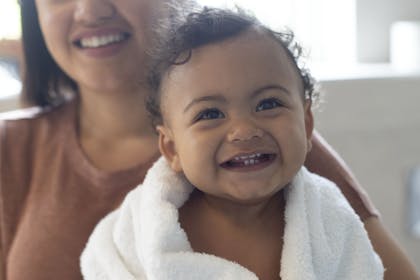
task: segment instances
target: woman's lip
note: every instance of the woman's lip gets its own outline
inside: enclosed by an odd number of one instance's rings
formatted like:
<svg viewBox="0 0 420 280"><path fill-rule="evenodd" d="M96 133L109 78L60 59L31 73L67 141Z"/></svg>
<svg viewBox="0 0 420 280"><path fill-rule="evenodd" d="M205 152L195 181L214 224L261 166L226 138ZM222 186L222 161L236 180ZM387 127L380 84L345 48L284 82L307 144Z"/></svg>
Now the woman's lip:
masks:
<svg viewBox="0 0 420 280"><path fill-rule="evenodd" d="M78 47L79 51L80 51L85 55L92 58L104 58L113 56L119 53L119 52L124 46L127 42L127 38L125 40L107 45L94 48L84 48Z"/></svg>
<svg viewBox="0 0 420 280"><path fill-rule="evenodd" d="M123 34L119 34L107 35L103 36L84 38L74 43L75 46L81 49L97 48L104 47L109 46L107 45L117 44L128 40L131 37L127 34Z"/></svg>
<svg viewBox="0 0 420 280"><path fill-rule="evenodd" d="M121 50L131 37L131 33L124 31L119 28L104 28L88 31L78 33L74 38L72 43L77 49L85 55L92 58L104 58L113 56L117 54ZM82 39L90 39L103 37L108 36L113 36L115 35L122 35L123 39L121 41L113 42L101 46L93 47L84 47L80 44Z"/></svg>

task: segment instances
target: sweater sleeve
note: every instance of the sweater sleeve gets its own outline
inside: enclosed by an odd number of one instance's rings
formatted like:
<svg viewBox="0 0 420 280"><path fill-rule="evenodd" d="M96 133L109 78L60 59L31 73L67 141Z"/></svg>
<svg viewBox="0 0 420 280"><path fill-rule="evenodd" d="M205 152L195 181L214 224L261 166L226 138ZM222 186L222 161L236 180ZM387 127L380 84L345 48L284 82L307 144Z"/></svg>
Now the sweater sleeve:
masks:
<svg viewBox="0 0 420 280"><path fill-rule="evenodd" d="M28 185L27 180L30 176L27 170L26 162L28 164L27 155L29 154L27 148L29 129L29 124L25 121L19 122L4 117L4 115L0 115L0 280L5 280L7 273L7 260L9 251L12 243L19 219L21 209L28 192Z"/></svg>
<svg viewBox="0 0 420 280"><path fill-rule="evenodd" d="M366 192L359 183L349 168L343 160L334 150L322 137L319 133L314 132L312 143L312 151L308 154L305 165L310 171L327 178L336 183L352 207L362 220L363 221L372 216L379 216L379 213L371 201Z"/></svg>
<svg viewBox="0 0 420 280"><path fill-rule="evenodd" d="M3 239L4 233L3 235L4 227L4 206L3 199L4 201L3 190L3 179L2 181L3 176L4 162L3 164L4 158L4 146L5 128L4 121L0 120L0 280L2 280L6 279L5 276L5 258L3 254Z"/></svg>

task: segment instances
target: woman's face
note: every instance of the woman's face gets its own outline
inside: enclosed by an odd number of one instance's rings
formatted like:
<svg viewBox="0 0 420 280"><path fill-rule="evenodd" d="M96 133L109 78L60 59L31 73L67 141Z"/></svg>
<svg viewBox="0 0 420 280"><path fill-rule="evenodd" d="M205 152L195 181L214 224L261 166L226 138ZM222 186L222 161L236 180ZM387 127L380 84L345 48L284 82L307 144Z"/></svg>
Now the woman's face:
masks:
<svg viewBox="0 0 420 280"><path fill-rule="evenodd" d="M91 91L103 93L110 92L135 91L144 79L145 75L146 51L151 41L151 35L152 26L160 19L167 16L168 12L165 4L170 0L35 0L42 32L49 51L60 67L78 84L81 94L85 91Z"/></svg>

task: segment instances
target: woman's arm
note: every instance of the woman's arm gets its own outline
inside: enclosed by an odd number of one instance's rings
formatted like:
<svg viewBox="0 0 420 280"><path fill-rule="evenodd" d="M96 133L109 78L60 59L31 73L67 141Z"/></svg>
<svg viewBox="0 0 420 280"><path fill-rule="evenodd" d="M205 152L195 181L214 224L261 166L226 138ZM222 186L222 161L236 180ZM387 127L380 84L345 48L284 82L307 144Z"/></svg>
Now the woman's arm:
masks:
<svg viewBox="0 0 420 280"><path fill-rule="evenodd" d="M373 216L363 221L373 246L376 252L381 258L385 268L385 280L397 280L401 279L410 280L419 280L420 276L416 270L414 265L403 251L395 240L384 226L379 218Z"/></svg>
<svg viewBox="0 0 420 280"><path fill-rule="evenodd" d="M5 133L5 131L4 127L5 127L4 123L0 118L0 280L2 280L6 279L5 274L5 258L3 255L3 219L4 221L3 216L4 216L3 211L3 189L2 185L3 167L3 156L4 158L3 153L4 146L3 141Z"/></svg>
<svg viewBox="0 0 420 280"><path fill-rule="evenodd" d="M397 280L401 279L412 280L419 280L420 277L415 268L407 256L385 228L379 217L379 213L373 205L368 196L345 163L340 157L316 131L313 136L312 145L312 149L307 158L305 164L308 169L335 182L339 186L341 190L363 222L375 250L381 258L385 268L385 280Z"/></svg>
<svg viewBox="0 0 420 280"><path fill-rule="evenodd" d="M3 261L4 260L0 259L0 280L3 280L4 278L4 273L5 273L3 269ZM2 256L1 247L0 248L0 256Z"/></svg>

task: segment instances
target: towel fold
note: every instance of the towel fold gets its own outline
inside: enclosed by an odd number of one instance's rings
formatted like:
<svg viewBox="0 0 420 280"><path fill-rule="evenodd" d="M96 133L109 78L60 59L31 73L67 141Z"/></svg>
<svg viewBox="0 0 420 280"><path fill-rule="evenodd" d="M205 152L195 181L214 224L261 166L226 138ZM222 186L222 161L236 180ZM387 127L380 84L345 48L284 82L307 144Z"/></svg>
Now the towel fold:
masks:
<svg viewBox="0 0 420 280"><path fill-rule="evenodd" d="M194 188L183 177L174 173L169 167L165 159L160 158L149 171L143 183L128 194L120 208L103 219L94 230L81 257L81 267L84 278L88 280L186 280L190 279L211 280L253 280L258 279L254 273L236 263L211 255L193 252L185 232L179 224L178 210L188 198ZM286 190L286 200L284 240L280 275L282 280L348 279L369 280L383 279L383 266L378 256L374 252L362 223L338 189L333 183L302 168Z"/></svg>

